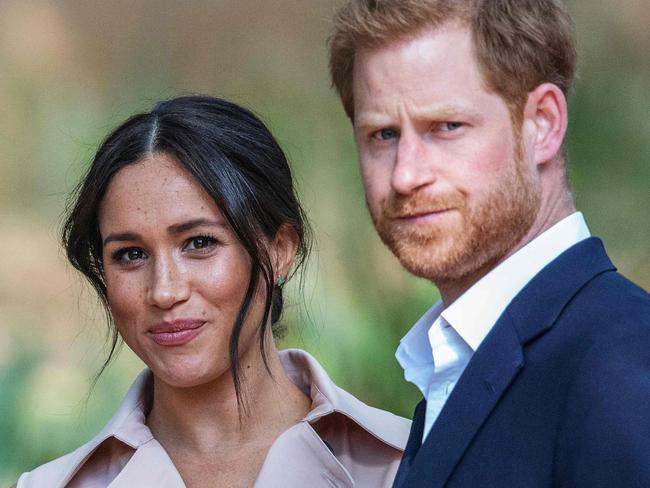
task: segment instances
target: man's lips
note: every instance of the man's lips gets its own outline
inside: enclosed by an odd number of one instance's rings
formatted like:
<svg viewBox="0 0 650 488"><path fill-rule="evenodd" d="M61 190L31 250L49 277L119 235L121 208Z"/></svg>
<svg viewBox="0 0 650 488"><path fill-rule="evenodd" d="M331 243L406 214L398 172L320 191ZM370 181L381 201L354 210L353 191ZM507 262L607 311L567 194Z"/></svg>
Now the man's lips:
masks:
<svg viewBox="0 0 650 488"><path fill-rule="evenodd" d="M426 210L410 211L412 212L398 214L393 217L394 220L403 221L415 221L432 217L436 217L452 210L451 208L445 208L443 209Z"/></svg>
<svg viewBox="0 0 650 488"><path fill-rule="evenodd" d="M154 341L158 344L164 346L179 346L189 342L201 333L205 321L196 319L179 319L169 322L161 322L156 324L149 328L148 332Z"/></svg>

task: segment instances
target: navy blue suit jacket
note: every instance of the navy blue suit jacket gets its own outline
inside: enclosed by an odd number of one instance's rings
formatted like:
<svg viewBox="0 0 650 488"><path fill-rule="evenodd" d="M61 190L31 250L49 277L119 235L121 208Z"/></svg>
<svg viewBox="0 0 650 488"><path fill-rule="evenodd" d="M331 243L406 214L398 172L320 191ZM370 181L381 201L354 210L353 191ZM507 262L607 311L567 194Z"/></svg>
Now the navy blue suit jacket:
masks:
<svg viewBox="0 0 650 488"><path fill-rule="evenodd" d="M424 400L418 405L408 444L394 486L401 488L430 487L492 487L496 488L577 487L650 487L650 295L617 273L607 256L600 239L590 238L570 248L536 275L509 305L475 353L455 387L425 441L421 443L425 410Z"/></svg>

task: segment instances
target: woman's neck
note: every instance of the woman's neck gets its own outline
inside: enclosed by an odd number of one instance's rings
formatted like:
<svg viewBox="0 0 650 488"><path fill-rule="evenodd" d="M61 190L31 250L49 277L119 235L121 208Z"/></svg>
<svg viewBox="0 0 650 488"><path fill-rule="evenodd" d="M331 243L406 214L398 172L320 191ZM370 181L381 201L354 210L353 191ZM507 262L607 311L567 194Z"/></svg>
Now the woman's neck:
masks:
<svg viewBox="0 0 650 488"><path fill-rule="evenodd" d="M229 370L211 383L191 388L176 388L154 378L154 390L152 406L147 422L155 438L167 449L181 449L187 452L213 454L251 443L270 445L277 436L304 417L310 409L311 401L291 382L283 368L273 341L269 341L266 349L270 375L265 366L258 348L254 346L240 358L240 377L244 403L239 409L231 374Z"/></svg>

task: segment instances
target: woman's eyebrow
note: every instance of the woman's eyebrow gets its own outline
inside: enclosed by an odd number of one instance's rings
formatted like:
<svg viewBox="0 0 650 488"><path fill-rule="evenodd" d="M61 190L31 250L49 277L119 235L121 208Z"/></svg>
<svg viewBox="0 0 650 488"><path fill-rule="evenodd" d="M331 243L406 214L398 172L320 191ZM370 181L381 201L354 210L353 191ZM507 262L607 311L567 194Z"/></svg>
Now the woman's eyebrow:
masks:
<svg viewBox="0 0 650 488"><path fill-rule="evenodd" d="M172 225L167 228L168 233L172 235L176 235L198 227L228 227L224 222L200 218L187 221ZM113 233L108 235L103 241L104 246L111 242L120 241L136 241L141 239L140 235L134 232L124 232L122 233Z"/></svg>
<svg viewBox="0 0 650 488"><path fill-rule="evenodd" d="M136 233L128 232L123 233L117 233L109 234L103 241L103 247L108 243L116 241L135 241L140 239L140 236Z"/></svg>
<svg viewBox="0 0 650 488"><path fill-rule="evenodd" d="M197 227L212 227L216 226L221 227L225 227L227 226L224 222L199 218L176 224L171 225L167 229L168 233L174 235L179 234Z"/></svg>

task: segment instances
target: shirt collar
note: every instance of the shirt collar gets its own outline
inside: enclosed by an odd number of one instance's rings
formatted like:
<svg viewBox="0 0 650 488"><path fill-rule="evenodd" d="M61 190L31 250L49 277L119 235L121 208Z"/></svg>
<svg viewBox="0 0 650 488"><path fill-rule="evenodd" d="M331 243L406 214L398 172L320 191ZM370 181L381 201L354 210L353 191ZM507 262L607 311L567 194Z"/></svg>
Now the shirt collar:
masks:
<svg viewBox="0 0 650 488"><path fill-rule="evenodd" d="M294 348L279 352L282 365L292 381L312 399L312 408L305 418L306 422L313 423L321 418L336 412L343 414L352 420L364 430L387 445L402 451L406 443L410 428L410 421L391 413L368 406L334 384L319 363L308 353ZM66 482L79 470L90 457L97 447L110 437L115 437L137 451L135 455L143 448L147 448L143 459L164 459L172 471L173 465L156 441L146 423L145 408L152 385L152 372L147 369L140 373L128 391L116 412L99 434L86 444L59 461L66 467L56 473ZM137 475L138 469L131 469L131 474L120 473L119 478ZM183 486L171 483L163 486Z"/></svg>
<svg viewBox="0 0 650 488"><path fill-rule="evenodd" d="M325 416L335 412L341 413L353 420L366 431L383 442L402 451L408 437L409 421L391 413L368 406L344 390L336 386L316 359L307 352L297 349L286 349L279 352L281 363L289 377L312 401L312 408L305 418L307 422L312 423ZM104 439L112 435L135 449L153 438L152 433L145 423L144 405L151 386L152 373L148 369L141 372L129 390L117 411L98 437Z"/></svg>
<svg viewBox="0 0 650 488"><path fill-rule="evenodd" d="M106 425L94 438L71 453L63 457L46 464L34 471L36 477L43 477L48 479L47 486L65 486L79 469L89 460L95 450L110 437L115 437L137 451L141 447L148 444L153 438L152 433L145 423L144 407L151 382L151 374L150 370L144 370L138 376L128 391L118 409Z"/></svg>
<svg viewBox="0 0 650 488"><path fill-rule="evenodd" d="M441 313L442 317L449 323L469 346L475 351L512 300L535 275L567 249L591 236L581 212L577 212L560 221L527 244L492 270Z"/></svg>
<svg viewBox="0 0 650 488"><path fill-rule="evenodd" d="M116 412L106 425L102 431L97 437L106 438L113 436L133 448L136 449L143 444L151 440L154 437L145 422L145 406L153 384L153 378L150 370L145 369L138 376L129 389Z"/></svg>
<svg viewBox="0 0 650 488"><path fill-rule="evenodd" d="M439 301L424 314L401 340L396 352L396 359L404 371L404 376L406 380L416 385L426 398L434 372L434 359L428 335L429 330L437 319L442 319L449 323L467 344L475 351L511 301L536 274L565 250L591 236L581 212L576 212L557 223L511 256L484 277L447 308Z"/></svg>
<svg viewBox="0 0 650 488"><path fill-rule="evenodd" d="M298 349L287 349L279 352L281 362L290 379L312 399L312 408L304 420L310 423L314 423L321 418L335 412L341 413L352 420L368 433L386 444L401 451L406 444L410 427L410 421L386 411L370 407L346 391L335 385L315 358L306 352Z"/></svg>
<svg viewBox="0 0 650 488"><path fill-rule="evenodd" d="M433 366L433 359L431 346L428 337L428 331L443 310L443 305L440 300L423 315L401 340L396 353L396 359L404 371L405 380L416 385L424 394L430 383L430 378Z"/></svg>

